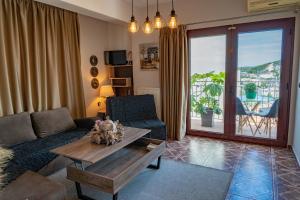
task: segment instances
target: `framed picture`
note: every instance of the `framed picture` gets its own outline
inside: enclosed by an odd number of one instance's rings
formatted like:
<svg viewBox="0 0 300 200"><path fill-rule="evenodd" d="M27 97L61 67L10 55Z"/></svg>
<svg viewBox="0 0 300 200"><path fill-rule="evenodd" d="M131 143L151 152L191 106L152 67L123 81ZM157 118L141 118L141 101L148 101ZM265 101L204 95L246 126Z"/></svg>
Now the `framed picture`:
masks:
<svg viewBox="0 0 300 200"><path fill-rule="evenodd" d="M141 69L144 70L158 70L159 68L159 49L158 44L150 43L146 44L140 44L140 61Z"/></svg>

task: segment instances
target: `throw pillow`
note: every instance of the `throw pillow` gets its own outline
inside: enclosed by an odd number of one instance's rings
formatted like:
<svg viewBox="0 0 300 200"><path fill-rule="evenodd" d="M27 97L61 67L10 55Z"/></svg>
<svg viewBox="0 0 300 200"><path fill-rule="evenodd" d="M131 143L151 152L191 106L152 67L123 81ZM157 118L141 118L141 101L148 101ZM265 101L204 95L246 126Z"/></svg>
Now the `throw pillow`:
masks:
<svg viewBox="0 0 300 200"><path fill-rule="evenodd" d="M34 129L37 136L42 138L51 135L63 132L72 129L76 128L76 125L72 118L68 109L66 108L57 108L59 109L49 110L50 111L36 112L31 114L31 117Z"/></svg>
<svg viewBox="0 0 300 200"><path fill-rule="evenodd" d="M37 138L34 133L29 113L25 112L17 114L3 117L0 117L0 145L5 146L10 146L25 142L25 141L29 141L33 140Z"/></svg>

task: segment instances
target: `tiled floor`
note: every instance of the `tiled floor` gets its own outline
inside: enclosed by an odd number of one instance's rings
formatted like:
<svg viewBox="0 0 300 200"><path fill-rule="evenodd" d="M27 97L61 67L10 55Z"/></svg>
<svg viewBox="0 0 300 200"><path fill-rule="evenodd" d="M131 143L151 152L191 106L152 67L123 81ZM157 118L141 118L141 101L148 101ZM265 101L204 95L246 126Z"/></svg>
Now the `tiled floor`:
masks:
<svg viewBox="0 0 300 200"><path fill-rule="evenodd" d="M230 171L234 173L234 175L227 199L232 200L300 200L300 169L293 154L290 150L279 148L275 148L263 146L226 141L216 140L205 138L187 136L181 141L169 141L167 144L168 147L164 157L167 158L199 165Z"/></svg>

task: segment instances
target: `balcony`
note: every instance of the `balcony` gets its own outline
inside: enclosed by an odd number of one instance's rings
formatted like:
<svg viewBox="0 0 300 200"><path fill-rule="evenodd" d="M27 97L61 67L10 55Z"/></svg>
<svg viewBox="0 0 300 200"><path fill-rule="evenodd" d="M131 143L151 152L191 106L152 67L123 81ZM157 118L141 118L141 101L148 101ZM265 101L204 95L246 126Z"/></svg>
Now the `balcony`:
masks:
<svg viewBox="0 0 300 200"><path fill-rule="evenodd" d="M268 120L261 116L259 116L259 113L268 112L276 100L279 99L279 80L257 80L253 81L253 77L252 79L242 79L245 81L238 81L236 89L237 94L237 98L241 100L242 105L247 112L251 113L248 119L242 119L240 115L236 115L236 135L241 135L253 137L277 139L277 119L275 118ZM213 122L212 126L206 126L202 124L201 112L196 112L195 108L191 109L191 129L198 130L220 134L224 133L224 104L226 103L224 99L224 92L222 92L220 96L214 97L217 105L219 105L221 112L220 114L213 113ZM212 83L212 81L196 81L192 83L191 92L192 101L199 102L201 98L207 95L204 91L206 86ZM244 89L250 85L254 85L256 89L256 93L254 98L248 98ZM222 91L224 91L224 84L221 86L223 87ZM192 103L192 108L193 106L193 102Z"/></svg>

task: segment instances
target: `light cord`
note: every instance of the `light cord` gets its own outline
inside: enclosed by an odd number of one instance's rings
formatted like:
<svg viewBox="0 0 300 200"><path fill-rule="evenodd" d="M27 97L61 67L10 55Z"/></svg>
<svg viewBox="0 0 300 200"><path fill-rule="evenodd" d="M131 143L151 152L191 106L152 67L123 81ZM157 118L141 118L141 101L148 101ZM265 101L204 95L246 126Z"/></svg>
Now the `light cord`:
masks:
<svg viewBox="0 0 300 200"><path fill-rule="evenodd" d="M148 0L147 1L147 18L148 16Z"/></svg>
<svg viewBox="0 0 300 200"><path fill-rule="evenodd" d="M132 17L133 15L133 0L132 1Z"/></svg>
<svg viewBox="0 0 300 200"><path fill-rule="evenodd" d="M172 10L174 10L174 4L173 0L172 1Z"/></svg>

